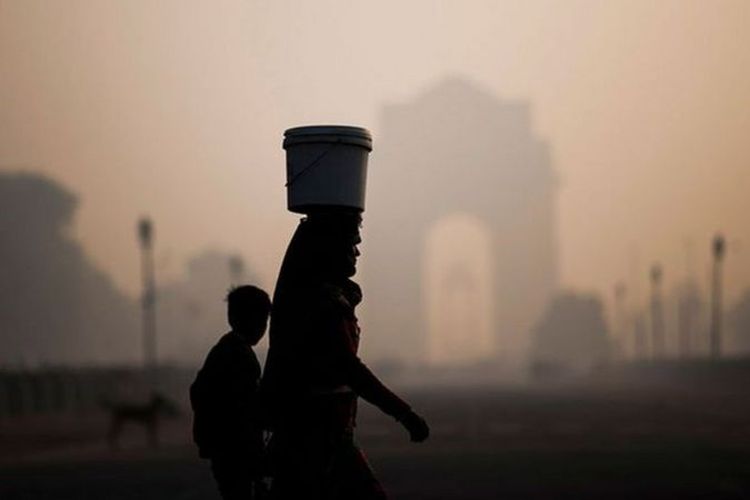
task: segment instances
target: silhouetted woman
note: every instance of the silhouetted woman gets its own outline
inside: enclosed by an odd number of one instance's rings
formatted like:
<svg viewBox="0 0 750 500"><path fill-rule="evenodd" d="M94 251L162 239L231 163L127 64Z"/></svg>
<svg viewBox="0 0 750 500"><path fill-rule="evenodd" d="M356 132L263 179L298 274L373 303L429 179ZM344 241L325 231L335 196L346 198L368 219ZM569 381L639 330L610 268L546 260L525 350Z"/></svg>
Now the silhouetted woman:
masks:
<svg viewBox="0 0 750 500"><path fill-rule="evenodd" d="M430 434L426 423L409 406L380 382L357 356L360 332L354 310L362 298L360 288L351 278L357 271L360 213L336 210L312 214L301 221L290 243L281 268L274 295L270 329L270 345L262 386L269 410L272 432L271 452L273 473L272 499L384 499L386 495L353 439L358 397L362 397L402 423L410 433L412 441L423 441Z"/></svg>

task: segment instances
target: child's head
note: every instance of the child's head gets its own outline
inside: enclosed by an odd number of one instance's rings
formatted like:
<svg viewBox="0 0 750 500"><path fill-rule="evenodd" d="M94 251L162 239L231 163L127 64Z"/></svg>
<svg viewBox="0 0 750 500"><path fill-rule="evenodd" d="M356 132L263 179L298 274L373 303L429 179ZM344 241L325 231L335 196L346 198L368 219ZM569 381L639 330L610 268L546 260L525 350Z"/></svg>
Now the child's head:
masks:
<svg viewBox="0 0 750 500"><path fill-rule="evenodd" d="M249 285L243 285L230 290L226 298L228 306L228 321L233 330L254 346L262 337L265 331L271 307L271 302L267 293L259 288Z"/></svg>

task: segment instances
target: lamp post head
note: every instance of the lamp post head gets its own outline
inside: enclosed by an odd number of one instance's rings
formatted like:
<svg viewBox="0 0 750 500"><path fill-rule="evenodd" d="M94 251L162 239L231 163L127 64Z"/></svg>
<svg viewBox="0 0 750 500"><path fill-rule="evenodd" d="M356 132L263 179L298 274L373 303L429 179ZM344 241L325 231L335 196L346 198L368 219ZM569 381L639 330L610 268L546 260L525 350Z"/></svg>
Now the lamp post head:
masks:
<svg viewBox="0 0 750 500"><path fill-rule="evenodd" d="M153 239L153 224L151 220L147 217L142 217L138 222L138 236L140 242L143 247L150 247L152 243Z"/></svg>
<svg viewBox="0 0 750 500"><path fill-rule="evenodd" d="M652 267L650 272L651 280L654 285L658 285L661 281L663 275L663 271L661 265L656 262Z"/></svg>
<svg viewBox="0 0 750 500"><path fill-rule="evenodd" d="M726 248L726 243L724 238L722 234L718 233L714 238L712 243L713 255L716 260L722 260L724 256Z"/></svg>
<svg viewBox="0 0 750 500"><path fill-rule="evenodd" d="M238 255L234 255L229 258L229 268L232 279L240 279L244 272L244 263L242 258Z"/></svg>

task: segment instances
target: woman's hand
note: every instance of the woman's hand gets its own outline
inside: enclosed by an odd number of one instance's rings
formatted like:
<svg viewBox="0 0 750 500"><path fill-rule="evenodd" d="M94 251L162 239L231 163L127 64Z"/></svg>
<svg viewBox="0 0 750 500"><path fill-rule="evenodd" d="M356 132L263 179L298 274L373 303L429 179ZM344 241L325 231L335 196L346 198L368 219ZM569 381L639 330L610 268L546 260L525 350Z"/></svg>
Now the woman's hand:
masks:
<svg viewBox="0 0 750 500"><path fill-rule="evenodd" d="M399 419L400 423L406 428L410 435L411 442L423 442L429 437L429 427L424 419L412 410L410 410Z"/></svg>

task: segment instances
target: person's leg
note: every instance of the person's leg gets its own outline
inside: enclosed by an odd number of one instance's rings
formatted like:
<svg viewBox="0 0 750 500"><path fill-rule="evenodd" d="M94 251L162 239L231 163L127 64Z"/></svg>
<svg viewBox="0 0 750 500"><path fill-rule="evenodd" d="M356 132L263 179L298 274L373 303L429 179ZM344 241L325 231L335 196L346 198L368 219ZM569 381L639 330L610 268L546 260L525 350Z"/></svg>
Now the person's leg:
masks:
<svg viewBox="0 0 750 500"><path fill-rule="evenodd" d="M251 467L251 463L249 461L234 459L211 459L211 469L221 495L224 500L252 500L254 497L254 482Z"/></svg>
<svg viewBox="0 0 750 500"><path fill-rule="evenodd" d="M387 495L362 451L350 438L342 442L332 458L331 466L327 483L327 498L338 500L350 499L355 498L361 500L387 500Z"/></svg>
<svg viewBox="0 0 750 500"><path fill-rule="evenodd" d="M311 451L301 446L295 449L289 448L280 452L287 451L282 455L277 457L273 473L269 497L273 500L320 500L324 498L321 494L321 479L323 475L323 470L321 466L323 460L319 453L312 457L306 452Z"/></svg>
<svg viewBox="0 0 750 500"><path fill-rule="evenodd" d="M308 429L304 432L298 431L292 434L276 433L271 441L270 448L272 475L270 494L271 500L329 500L325 488L332 450L329 436L318 429L312 430Z"/></svg>

